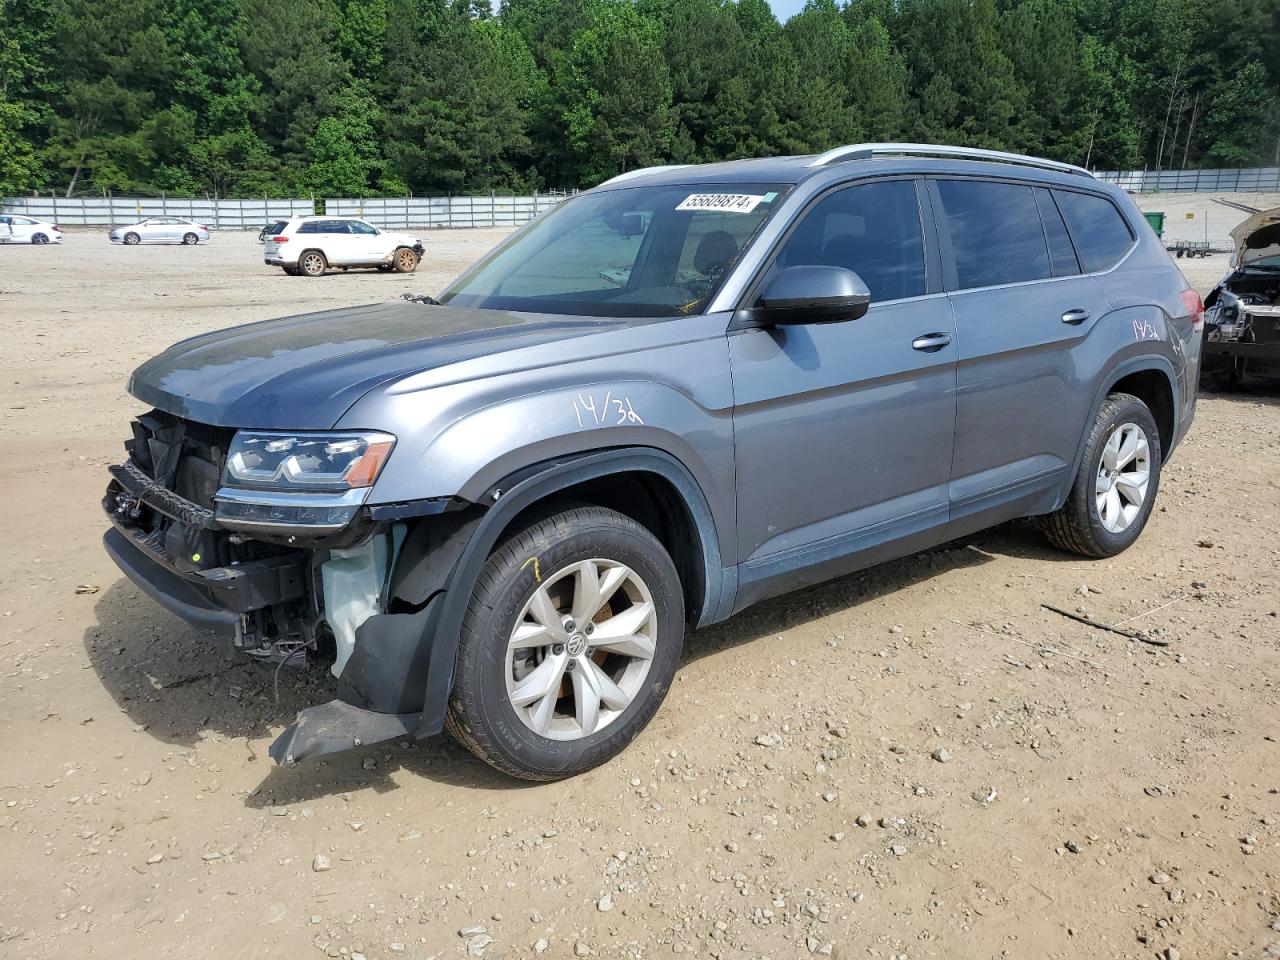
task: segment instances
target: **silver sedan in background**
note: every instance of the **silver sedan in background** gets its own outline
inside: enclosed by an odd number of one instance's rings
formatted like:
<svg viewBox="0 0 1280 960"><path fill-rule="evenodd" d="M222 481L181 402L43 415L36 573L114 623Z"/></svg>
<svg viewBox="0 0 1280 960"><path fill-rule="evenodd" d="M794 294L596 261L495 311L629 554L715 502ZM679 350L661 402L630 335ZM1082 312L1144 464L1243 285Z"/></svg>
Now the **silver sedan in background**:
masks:
<svg viewBox="0 0 1280 960"><path fill-rule="evenodd" d="M210 240L209 227L184 218L161 216L146 219L134 224L116 227L109 232L110 242L131 245L142 243L171 243L192 244Z"/></svg>

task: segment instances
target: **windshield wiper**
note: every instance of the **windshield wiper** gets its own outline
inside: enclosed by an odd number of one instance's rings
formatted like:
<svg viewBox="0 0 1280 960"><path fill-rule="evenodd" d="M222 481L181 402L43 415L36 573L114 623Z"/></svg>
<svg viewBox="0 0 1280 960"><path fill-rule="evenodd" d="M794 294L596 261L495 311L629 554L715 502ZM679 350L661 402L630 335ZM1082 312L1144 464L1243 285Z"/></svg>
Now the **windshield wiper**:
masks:
<svg viewBox="0 0 1280 960"><path fill-rule="evenodd" d="M416 293L409 292L402 294L402 298L408 301L421 303L429 305L441 305L440 301L431 296L424 293Z"/></svg>

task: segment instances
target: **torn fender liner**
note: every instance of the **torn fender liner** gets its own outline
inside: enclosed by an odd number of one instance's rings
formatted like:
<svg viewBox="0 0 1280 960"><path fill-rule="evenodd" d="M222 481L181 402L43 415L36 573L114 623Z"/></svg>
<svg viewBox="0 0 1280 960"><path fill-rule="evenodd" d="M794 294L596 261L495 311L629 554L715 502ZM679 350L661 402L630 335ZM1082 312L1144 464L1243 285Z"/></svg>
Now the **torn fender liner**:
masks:
<svg viewBox="0 0 1280 960"><path fill-rule="evenodd" d="M390 714L421 712L424 708L429 656L442 605L443 594L437 592L420 611L402 614L378 614L368 618L356 628L354 648L338 681L338 700L360 708Z"/></svg>
<svg viewBox="0 0 1280 960"><path fill-rule="evenodd" d="M395 714L371 712L336 700L300 711L296 721L275 740L269 749L270 756L280 765L318 756L345 751L365 745L404 736L411 737L421 721L421 713Z"/></svg>

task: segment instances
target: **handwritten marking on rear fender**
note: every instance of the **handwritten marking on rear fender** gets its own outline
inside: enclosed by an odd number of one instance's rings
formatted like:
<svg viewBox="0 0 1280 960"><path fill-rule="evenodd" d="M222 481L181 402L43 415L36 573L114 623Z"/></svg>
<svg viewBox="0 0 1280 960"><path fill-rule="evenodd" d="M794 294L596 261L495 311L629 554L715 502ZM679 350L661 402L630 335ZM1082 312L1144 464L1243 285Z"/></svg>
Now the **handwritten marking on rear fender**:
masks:
<svg viewBox="0 0 1280 960"><path fill-rule="evenodd" d="M1132 323L1135 339L1139 341L1150 340L1157 340L1161 339L1160 333L1157 327L1153 322L1147 320L1133 319Z"/></svg>
<svg viewBox="0 0 1280 960"><path fill-rule="evenodd" d="M579 393L572 403L579 427L606 426L618 426L628 424L644 425L644 421L635 410L628 396L615 397L610 389L602 397L591 393Z"/></svg>

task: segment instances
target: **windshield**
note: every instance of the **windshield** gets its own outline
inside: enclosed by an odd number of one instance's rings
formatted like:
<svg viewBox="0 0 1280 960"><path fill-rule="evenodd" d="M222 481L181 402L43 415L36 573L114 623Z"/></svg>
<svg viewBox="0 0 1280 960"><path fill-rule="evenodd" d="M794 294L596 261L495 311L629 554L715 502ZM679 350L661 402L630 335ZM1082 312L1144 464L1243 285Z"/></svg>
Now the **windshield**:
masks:
<svg viewBox="0 0 1280 960"><path fill-rule="evenodd" d="M459 306L590 316L625 317L669 316L701 312L737 260L790 187L777 184L686 184L675 186L634 187L586 194L565 202L518 233L509 244L493 254L471 274L457 281L441 295L441 302Z"/></svg>

